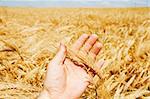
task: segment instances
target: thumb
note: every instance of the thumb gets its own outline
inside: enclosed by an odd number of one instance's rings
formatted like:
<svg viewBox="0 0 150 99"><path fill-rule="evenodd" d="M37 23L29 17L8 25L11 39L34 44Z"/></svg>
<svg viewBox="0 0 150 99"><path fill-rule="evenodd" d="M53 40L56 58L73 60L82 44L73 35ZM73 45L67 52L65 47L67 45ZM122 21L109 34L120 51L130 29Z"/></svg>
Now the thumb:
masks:
<svg viewBox="0 0 150 99"><path fill-rule="evenodd" d="M64 61L66 56L66 52L67 52L66 48L64 44L60 44L59 50L55 56L52 61L58 64L63 64Z"/></svg>

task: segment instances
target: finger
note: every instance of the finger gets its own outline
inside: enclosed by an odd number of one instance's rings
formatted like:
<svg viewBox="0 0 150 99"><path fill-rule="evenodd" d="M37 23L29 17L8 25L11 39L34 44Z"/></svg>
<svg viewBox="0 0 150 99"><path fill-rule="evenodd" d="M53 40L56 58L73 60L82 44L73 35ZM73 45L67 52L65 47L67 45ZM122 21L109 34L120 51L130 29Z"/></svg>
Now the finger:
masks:
<svg viewBox="0 0 150 99"><path fill-rule="evenodd" d="M87 84L88 85L92 82L93 76L92 76L88 74L87 75L86 77L85 75L85 81Z"/></svg>
<svg viewBox="0 0 150 99"><path fill-rule="evenodd" d="M60 43L60 47L58 52L55 56L52 61L53 62L60 64L63 64L64 61L66 56L66 51L67 53L65 45L61 44Z"/></svg>
<svg viewBox="0 0 150 99"><path fill-rule="evenodd" d="M88 34L84 34L82 35L81 35L79 39L73 44L72 48L73 50L78 51L83 45L88 38L89 37Z"/></svg>
<svg viewBox="0 0 150 99"><path fill-rule="evenodd" d="M89 52L89 51L95 43L97 41L98 37L96 34L92 34L89 38L85 43L83 47L84 51Z"/></svg>
<svg viewBox="0 0 150 99"><path fill-rule="evenodd" d="M102 58L101 60L99 60L96 64L97 69L101 69L105 62Z"/></svg>
<svg viewBox="0 0 150 99"><path fill-rule="evenodd" d="M100 42L96 42L91 49L89 53L89 54L94 60L99 53L101 48L102 48L102 44Z"/></svg>

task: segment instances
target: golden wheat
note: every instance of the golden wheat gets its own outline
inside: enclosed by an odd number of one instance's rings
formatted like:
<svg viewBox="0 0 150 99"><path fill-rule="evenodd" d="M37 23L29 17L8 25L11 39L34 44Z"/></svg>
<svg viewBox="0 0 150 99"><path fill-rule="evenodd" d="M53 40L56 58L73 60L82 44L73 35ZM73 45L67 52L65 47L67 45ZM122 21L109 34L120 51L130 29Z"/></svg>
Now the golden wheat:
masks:
<svg viewBox="0 0 150 99"><path fill-rule="evenodd" d="M105 64L100 70L96 69L93 63L89 57L83 57L82 53L75 53L72 51L68 49L69 53L67 57L79 63L83 63L95 71L99 76L94 76L93 83L89 85L87 89L81 98L97 99L112 99L110 98L118 99L122 98L129 99L141 98L146 99L150 98L150 12L150 8L139 8L109 9L111 8L106 9L100 8L102 9L70 9L65 9L53 8L49 9L43 8L16 8L0 7L0 87L0 98L36 98L42 89L47 65L54 56L57 50L57 48L60 42L64 42L67 46L70 49L70 45L83 33L91 34L95 33L99 36L99 40L102 42L104 47L98 56L97 59L105 60Z"/></svg>

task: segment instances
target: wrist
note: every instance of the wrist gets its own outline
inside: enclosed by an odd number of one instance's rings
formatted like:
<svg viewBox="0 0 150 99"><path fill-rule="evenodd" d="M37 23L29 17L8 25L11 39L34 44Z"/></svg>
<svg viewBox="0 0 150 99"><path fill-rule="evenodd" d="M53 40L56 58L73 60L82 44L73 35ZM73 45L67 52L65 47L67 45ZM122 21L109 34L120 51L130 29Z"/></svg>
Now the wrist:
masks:
<svg viewBox="0 0 150 99"><path fill-rule="evenodd" d="M48 92L47 90L46 92L45 88L40 94L38 98L39 99L53 99L51 98L50 97L50 96Z"/></svg>
<svg viewBox="0 0 150 99"><path fill-rule="evenodd" d="M74 98L70 98L67 94L59 94L55 95L57 94L54 95L50 94L45 88L40 94L38 98L39 99L72 99Z"/></svg>
<svg viewBox="0 0 150 99"><path fill-rule="evenodd" d="M40 94L38 98L39 99L76 99L78 98L73 98L71 97L67 94L66 93L54 95L50 95L50 93L46 90L44 89Z"/></svg>
<svg viewBox="0 0 150 99"><path fill-rule="evenodd" d="M64 93L62 94L60 94L50 95L51 98L49 99L74 99L70 97L66 94Z"/></svg>
<svg viewBox="0 0 150 99"><path fill-rule="evenodd" d="M60 99L72 99L72 98L68 96L70 95L68 95L64 93L64 94L61 95Z"/></svg>

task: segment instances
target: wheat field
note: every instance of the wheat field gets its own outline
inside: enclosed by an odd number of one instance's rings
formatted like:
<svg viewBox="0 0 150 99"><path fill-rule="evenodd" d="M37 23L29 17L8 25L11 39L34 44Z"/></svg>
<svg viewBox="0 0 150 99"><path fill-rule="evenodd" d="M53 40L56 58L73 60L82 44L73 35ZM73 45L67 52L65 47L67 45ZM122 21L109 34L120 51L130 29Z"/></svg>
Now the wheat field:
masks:
<svg viewBox="0 0 150 99"><path fill-rule="evenodd" d="M104 60L105 63L101 70L97 70L101 75L101 79L97 74L93 78L93 82L88 87L84 94L80 98L87 99L150 99L150 8L18 8L0 7L0 98L23 99L32 99L36 98L39 94L43 87L43 81L45 76L46 70L47 65L54 56L56 54L57 48L60 42L64 42L67 46L69 48L72 43L83 33L92 34L97 34L99 37L99 41L103 43L103 48L97 58L97 60ZM93 65L89 58L85 59L85 61L89 66ZM73 60L75 58L70 56Z"/></svg>

